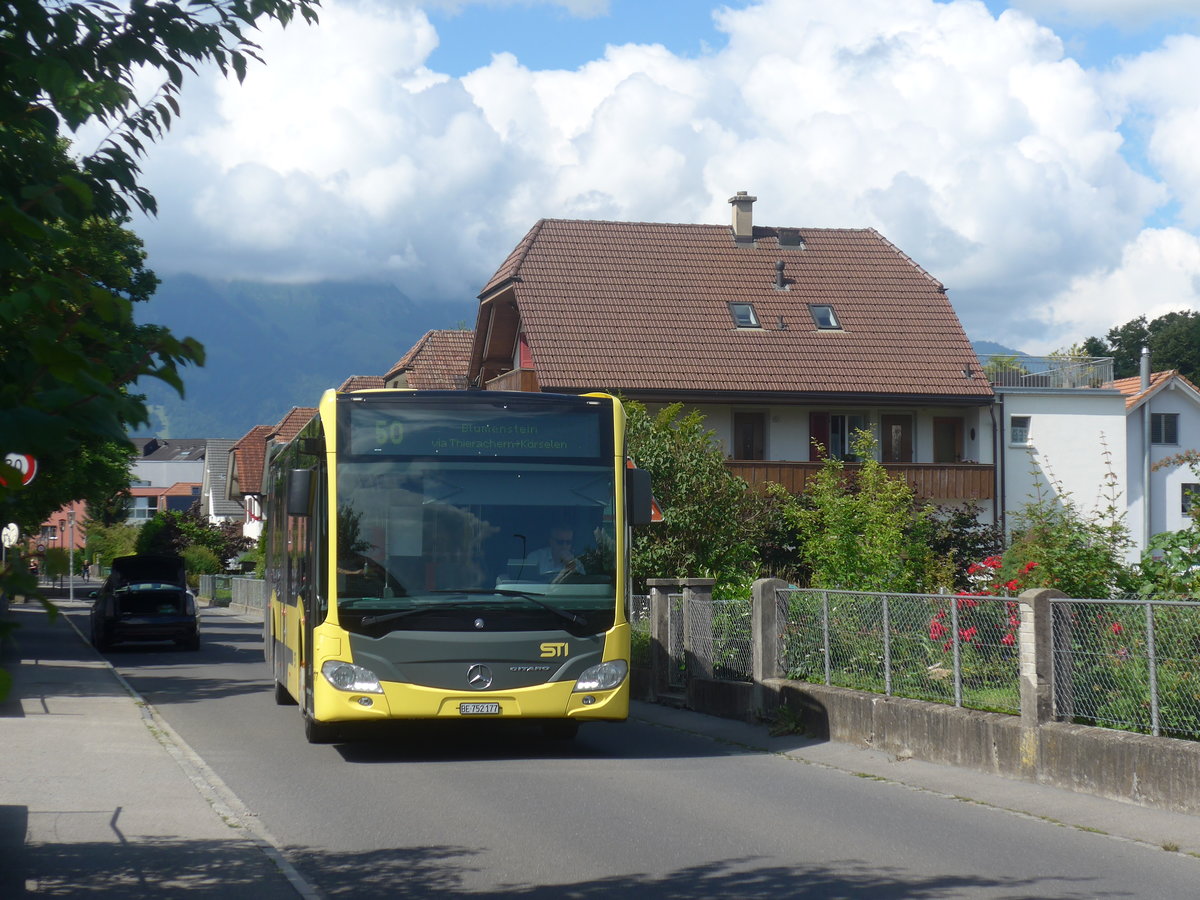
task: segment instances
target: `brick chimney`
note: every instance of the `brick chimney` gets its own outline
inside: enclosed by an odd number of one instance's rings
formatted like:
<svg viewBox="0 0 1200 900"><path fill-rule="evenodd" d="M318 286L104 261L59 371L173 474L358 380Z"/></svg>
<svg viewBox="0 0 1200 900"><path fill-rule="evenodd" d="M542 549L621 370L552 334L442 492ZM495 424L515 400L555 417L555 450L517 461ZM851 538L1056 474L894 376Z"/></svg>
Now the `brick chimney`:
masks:
<svg viewBox="0 0 1200 900"><path fill-rule="evenodd" d="M732 230L735 241L740 245L745 244L753 246L753 220L752 207L757 198L749 195L744 191L740 191L728 201L733 207L732 218Z"/></svg>

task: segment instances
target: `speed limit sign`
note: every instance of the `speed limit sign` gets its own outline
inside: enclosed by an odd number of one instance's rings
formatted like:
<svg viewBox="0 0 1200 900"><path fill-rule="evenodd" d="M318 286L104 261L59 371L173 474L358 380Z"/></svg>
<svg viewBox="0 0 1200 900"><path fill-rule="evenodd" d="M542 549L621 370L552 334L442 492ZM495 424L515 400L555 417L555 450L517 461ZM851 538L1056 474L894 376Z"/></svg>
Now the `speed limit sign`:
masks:
<svg viewBox="0 0 1200 900"><path fill-rule="evenodd" d="M35 457L29 454L17 453L8 453L5 457L5 462L20 473L22 485L27 485L33 480L37 473L37 461ZM5 485L4 479L0 477L0 485Z"/></svg>

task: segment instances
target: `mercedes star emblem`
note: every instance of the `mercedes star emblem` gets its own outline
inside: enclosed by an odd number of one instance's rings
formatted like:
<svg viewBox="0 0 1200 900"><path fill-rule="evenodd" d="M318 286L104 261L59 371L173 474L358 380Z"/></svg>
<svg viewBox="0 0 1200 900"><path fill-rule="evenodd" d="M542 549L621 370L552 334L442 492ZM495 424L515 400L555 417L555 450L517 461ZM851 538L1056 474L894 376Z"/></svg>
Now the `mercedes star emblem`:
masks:
<svg viewBox="0 0 1200 900"><path fill-rule="evenodd" d="M491 670L488 666L480 664L474 664L467 671L467 681L469 686L474 689L481 690L488 688L492 684L493 678Z"/></svg>

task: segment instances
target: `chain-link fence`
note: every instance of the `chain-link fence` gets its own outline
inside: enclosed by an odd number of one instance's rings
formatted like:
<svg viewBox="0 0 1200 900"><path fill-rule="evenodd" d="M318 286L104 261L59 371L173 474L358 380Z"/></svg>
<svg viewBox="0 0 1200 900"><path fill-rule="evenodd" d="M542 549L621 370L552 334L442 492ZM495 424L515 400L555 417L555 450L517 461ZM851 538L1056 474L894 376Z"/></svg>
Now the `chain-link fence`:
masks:
<svg viewBox="0 0 1200 900"><path fill-rule="evenodd" d="M668 607L668 658L667 683L668 689L678 691L686 690L688 675L685 647L685 626L684 595L680 593L671 593L667 595Z"/></svg>
<svg viewBox="0 0 1200 900"><path fill-rule="evenodd" d="M1109 726L1160 735L1200 739L1200 602L1186 601L1052 599L1055 715L1065 720Z"/></svg>
<svg viewBox="0 0 1200 900"><path fill-rule="evenodd" d="M711 600L691 599L688 611L688 645L697 660L702 661L705 676L716 680L749 682L753 680L752 653L752 604L748 596L745 600Z"/></svg>
<svg viewBox="0 0 1200 900"><path fill-rule="evenodd" d="M646 595L632 595L629 614L631 630L631 665L638 668L648 668L651 664L652 623L650 597Z"/></svg>
<svg viewBox="0 0 1200 900"><path fill-rule="evenodd" d="M1019 607L1013 598L946 595L893 595L873 593L790 589L777 591L784 677L886 694L1004 712L1020 711L1018 649Z"/></svg>

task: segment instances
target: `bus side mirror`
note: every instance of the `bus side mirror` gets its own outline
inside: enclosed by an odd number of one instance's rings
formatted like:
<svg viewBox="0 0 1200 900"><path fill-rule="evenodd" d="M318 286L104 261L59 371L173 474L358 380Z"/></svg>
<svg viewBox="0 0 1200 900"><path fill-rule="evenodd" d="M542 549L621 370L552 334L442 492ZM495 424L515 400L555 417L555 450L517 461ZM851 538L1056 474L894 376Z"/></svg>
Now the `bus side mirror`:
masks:
<svg viewBox="0 0 1200 900"><path fill-rule="evenodd" d="M309 516L309 499L311 491L312 469L291 469L288 474L287 503L287 516Z"/></svg>
<svg viewBox="0 0 1200 900"><path fill-rule="evenodd" d="M652 496L651 479L649 471L635 468L626 470L626 496L628 523L635 526L651 524L652 520Z"/></svg>

